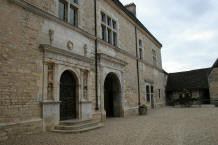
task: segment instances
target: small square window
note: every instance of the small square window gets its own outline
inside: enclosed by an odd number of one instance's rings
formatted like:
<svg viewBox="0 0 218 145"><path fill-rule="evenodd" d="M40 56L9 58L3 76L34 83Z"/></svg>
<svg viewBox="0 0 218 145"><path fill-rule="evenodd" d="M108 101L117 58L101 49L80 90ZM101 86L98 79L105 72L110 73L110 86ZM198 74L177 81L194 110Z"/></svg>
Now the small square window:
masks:
<svg viewBox="0 0 218 145"><path fill-rule="evenodd" d="M111 18L109 17L107 17L107 22L108 26L111 26Z"/></svg>

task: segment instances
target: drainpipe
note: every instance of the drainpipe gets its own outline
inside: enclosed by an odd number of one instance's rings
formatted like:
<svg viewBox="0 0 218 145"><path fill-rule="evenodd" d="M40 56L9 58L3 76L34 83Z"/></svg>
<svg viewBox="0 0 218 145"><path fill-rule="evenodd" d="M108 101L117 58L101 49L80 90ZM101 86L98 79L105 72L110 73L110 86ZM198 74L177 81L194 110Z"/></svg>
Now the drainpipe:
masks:
<svg viewBox="0 0 218 145"><path fill-rule="evenodd" d="M138 90L138 105L141 105L141 102L140 97L141 99L140 94L140 82L139 71L139 67L138 54L138 42L137 33L137 29L135 25L135 33L136 47L136 60L137 66L136 64L137 70L137 76Z"/></svg>
<svg viewBox="0 0 218 145"><path fill-rule="evenodd" d="M97 11L96 0L94 0L94 10L95 24L95 38L96 36L95 41L95 87L96 101L96 105L95 109L98 110L99 110L98 97L98 55L97 57L98 50L97 43L98 45L97 34Z"/></svg>

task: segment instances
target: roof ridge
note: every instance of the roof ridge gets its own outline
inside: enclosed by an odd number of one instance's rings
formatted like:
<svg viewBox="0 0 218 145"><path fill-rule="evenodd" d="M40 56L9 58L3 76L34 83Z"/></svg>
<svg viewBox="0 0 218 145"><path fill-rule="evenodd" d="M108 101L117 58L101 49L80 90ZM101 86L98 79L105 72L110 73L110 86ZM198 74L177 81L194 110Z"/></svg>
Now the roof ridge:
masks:
<svg viewBox="0 0 218 145"><path fill-rule="evenodd" d="M154 35L143 25L141 21L139 21L139 19L130 12L129 11L120 1L121 0L112 0L115 4L129 16L137 25L138 23L138 26L142 28L145 32L147 32L150 37L151 35L151 37L160 47L161 49L162 45L159 41L158 41L156 37L154 37Z"/></svg>
<svg viewBox="0 0 218 145"><path fill-rule="evenodd" d="M186 71L177 72L169 73L170 74L174 74L183 73L190 72L204 70L208 70L212 68L208 67L207 68L203 68L190 70Z"/></svg>

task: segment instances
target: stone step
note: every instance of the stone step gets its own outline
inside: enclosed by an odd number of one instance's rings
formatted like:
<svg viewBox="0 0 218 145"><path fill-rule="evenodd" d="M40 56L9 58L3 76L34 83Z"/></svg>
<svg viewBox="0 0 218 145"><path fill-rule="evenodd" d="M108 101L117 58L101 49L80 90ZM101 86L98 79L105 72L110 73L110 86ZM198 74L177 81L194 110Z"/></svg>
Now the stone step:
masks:
<svg viewBox="0 0 218 145"><path fill-rule="evenodd" d="M93 122L91 121L93 120L67 120L65 121L61 121L60 120L59 125L69 125L69 126L82 124L89 123Z"/></svg>
<svg viewBox="0 0 218 145"><path fill-rule="evenodd" d="M70 124L66 125L59 125L55 126L55 129L60 130L76 130L86 128L93 126L99 125L98 124L98 122L92 122L94 123L90 122L92 123L89 122L87 123L80 124L68 125Z"/></svg>
<svg viewBox="0 0 218 145"><path fill-rule="evenodd" d="M214 104L204 105L204 104L200 106L203 108L215 108L215 105Z"/></svg>
<svg viewBox="0 0 218 145"><path fill-rule="evenodd" d="M8 139L8 136L6 132L4 132L0 131L0 141L3 141Z"/></svg>
<svg viewBox="0 0 218 145"><path fill-rule="evenodd" d="M66 133L64 134L70 133L68 134L72 133L76 134L77 133L81 133L90 131L96 129L103 127L104 125L100 123L97 124L97 125L85 128L73 130L60 130L54 129L53 132L60 133Z"/></svg>

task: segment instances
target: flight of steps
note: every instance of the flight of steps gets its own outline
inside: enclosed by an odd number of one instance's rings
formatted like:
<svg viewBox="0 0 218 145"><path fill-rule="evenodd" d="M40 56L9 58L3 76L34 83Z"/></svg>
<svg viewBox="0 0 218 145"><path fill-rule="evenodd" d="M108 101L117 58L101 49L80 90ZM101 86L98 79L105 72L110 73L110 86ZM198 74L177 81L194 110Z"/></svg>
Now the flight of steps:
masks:
<svg viewBox="0 0 218 145"><path fill-rule="evenodd" d="M8 139L7 133L3 131L0 131L0 141L3 141Z"/></svg>
<svg viewBox="0 0 218 145"><path fill-rule="evenodd" d="M60 133L80 133L89 131L100 128L104 126L102 123L93 121L91 120L69 120L65 121L60 121L58 125L56 125L53 131L53 132Z"/></svg>

